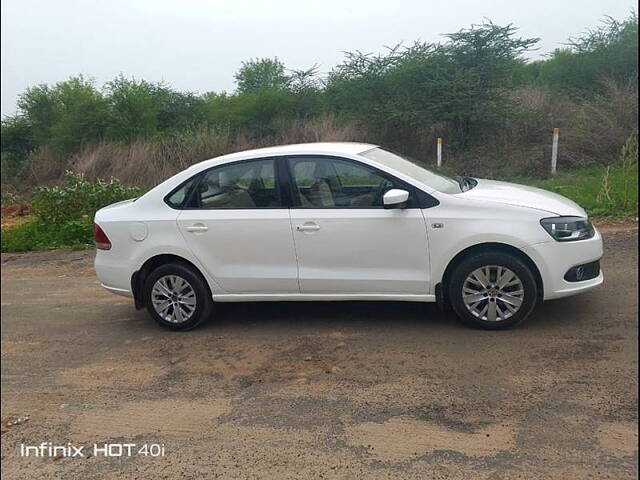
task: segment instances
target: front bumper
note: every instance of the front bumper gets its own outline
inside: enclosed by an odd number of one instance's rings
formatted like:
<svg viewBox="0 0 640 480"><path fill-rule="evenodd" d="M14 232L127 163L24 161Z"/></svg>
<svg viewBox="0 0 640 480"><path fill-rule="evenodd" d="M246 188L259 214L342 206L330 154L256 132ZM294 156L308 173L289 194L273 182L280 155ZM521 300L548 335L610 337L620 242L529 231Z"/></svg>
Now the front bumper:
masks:
<svg viewBox="0 0 640 480"><path fill-rule="evenodd" d="M594 238L572 242L558 242L553 240L528 246L522 249L537 265L542 278L544 293L544 300L560 298L584 292L601 285L605 279L601 270L597 277L585 281L569 282L564 278L569 269L576 266L599 260L603 255L603 243L601 234L596 230Z"/></svg>

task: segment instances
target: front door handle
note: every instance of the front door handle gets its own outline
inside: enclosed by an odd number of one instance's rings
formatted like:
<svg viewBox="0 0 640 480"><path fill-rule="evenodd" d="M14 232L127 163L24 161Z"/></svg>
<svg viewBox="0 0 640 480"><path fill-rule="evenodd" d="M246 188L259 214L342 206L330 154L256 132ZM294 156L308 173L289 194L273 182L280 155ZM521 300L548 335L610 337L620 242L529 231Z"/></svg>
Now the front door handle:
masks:
<svg viewBox="0 0 640 480"><path fill-rule="evenodd" d="M203 233L207 231L208 231L208 227L205 225L201 223L197 223L186 227L187 232L199 233Z"/></svg>
<svg viewBox="0 0 640 480"><path fill-rule="evenodd" d="M305 232L314 232L320 230L320 226L317 224L313 222L306 222L305 224L296 226L296 230L298 231Z"/></svg>

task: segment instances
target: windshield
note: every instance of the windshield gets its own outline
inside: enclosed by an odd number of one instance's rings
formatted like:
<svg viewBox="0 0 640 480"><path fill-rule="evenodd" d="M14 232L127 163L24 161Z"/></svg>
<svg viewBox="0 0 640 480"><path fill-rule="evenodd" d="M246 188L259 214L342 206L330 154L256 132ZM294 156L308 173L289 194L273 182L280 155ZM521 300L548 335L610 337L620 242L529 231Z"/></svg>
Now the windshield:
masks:
<svg viewBox="0 0 640 480"><path fill-rule="evenodd" d="M375 148L359 154L364 157L379 162L413 178L438 191L444 193L461 193L461 184L455 179L438 172L435 172L427 168L415 160L409 157L388 151L381 148Z"/></svg>

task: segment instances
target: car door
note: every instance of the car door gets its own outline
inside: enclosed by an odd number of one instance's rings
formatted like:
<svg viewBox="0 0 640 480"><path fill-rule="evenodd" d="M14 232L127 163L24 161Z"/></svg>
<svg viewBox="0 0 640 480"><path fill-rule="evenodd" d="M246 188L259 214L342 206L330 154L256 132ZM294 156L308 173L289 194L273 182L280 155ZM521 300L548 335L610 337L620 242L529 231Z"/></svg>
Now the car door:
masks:
<svg viewBox="0 0 640 480"><path fill-rule="evenodd" d="M287 159L293 202L291 218L298 261L300 291L307 294L428 294L430 276L427 234L425 220L417 201L417 191L406 183L363 163L341 158L320 156L300 156ZM410 198L406 208L384 209L382 203L382 195L392 187L410 190Z"/></svg>
<svg viewBox="0 0 640 480"><path fill-rule="evenodd" d="M207 271L225 291L235 294L270 293L299 293L297 274L297 266L288 208L283 205L278 177L278 167L274 158L235 162L215 167L200 174L198 181L177 220L178 226L190 249Z"/></svg>

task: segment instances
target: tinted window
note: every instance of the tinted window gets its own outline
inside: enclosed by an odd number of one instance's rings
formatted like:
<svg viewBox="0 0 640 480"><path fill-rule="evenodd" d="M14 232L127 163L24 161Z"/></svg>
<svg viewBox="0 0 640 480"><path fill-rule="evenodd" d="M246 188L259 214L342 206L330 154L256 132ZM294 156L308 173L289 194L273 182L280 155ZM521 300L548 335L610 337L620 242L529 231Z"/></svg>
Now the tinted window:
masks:
<svg viewBox="0 0 640 480"><path fill-rule="evenodd" d="M275 163L272 159L243 162L217 167L207 171L199 184L192 203L192 208L213 209L223 208L227 209L236 208L271 208L281 206L280 196L276 180Z"/></svg>
<svg viewBox="0 0 640 480"><path fill-rule="evenodd" d="M382 207L382 198L385 192L393 188L408 188L397 180L366 165L344 160L324 157L289 158L289 163L293 181L294 196L298 206L309 208L373 208Z"/></svg>

